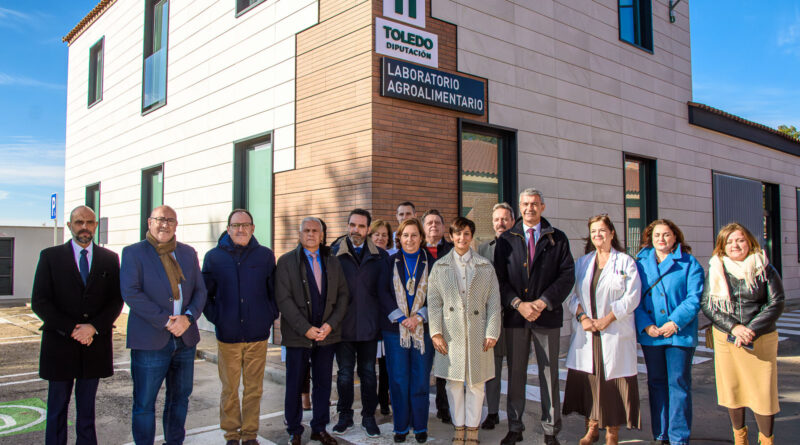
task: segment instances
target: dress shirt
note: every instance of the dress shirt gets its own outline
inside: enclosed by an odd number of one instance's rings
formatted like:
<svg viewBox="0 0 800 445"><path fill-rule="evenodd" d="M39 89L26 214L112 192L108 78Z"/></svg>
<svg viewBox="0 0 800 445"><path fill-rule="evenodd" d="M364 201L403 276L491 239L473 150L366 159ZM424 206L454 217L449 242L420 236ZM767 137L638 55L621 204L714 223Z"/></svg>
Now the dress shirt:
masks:
<svg viewBox="0 0 800 445"><path fill-rule="evenodd" d="M80 257L80 253L84 248L77 244L73 238L71 244L73 249L74 259L78 270L80 270L80 263L79 265ZM85 249L87 250L87 259L89 266L89 271L91 271L93 252L93 244L91 241Z"/></svg>
<svg viewBox="0 0 800 445"><path fill-rule="evenodd" d="M529 236L528 230L532 228L534 229L534 244L537 244L541 234L541 221L534 226L527 226L523 221L523 231L525 236L526 246L529 241L530 234Z"/></svg>
<svg viewBox="0 0 800 445"><path fill-rule="evenodd" d="M466 297L474 275L474 266L472 249L470 249L462 255L460 255L453 249L456 266L456 273L458 277L458 286L462 301L466 301Z"/></svg>

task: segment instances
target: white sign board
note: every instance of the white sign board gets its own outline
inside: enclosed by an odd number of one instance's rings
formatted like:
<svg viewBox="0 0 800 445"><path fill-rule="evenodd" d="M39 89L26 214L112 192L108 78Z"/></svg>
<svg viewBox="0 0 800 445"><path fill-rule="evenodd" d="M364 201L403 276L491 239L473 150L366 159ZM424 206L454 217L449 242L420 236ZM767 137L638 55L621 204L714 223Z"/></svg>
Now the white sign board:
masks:
<svg viewBox="0 0 800 445"><path fill-rule="evenodd" d="M425 7L426 3L425 0L383 0L383 16L410 24L421 28L425 28L425 20L426 14Z"/></svg>
<svg viewBox="0 0 800 445"><path fill-rule="evenodd" d="M376 17L375 29L376 53L432 67L438 69L438 35Z"/></svg>

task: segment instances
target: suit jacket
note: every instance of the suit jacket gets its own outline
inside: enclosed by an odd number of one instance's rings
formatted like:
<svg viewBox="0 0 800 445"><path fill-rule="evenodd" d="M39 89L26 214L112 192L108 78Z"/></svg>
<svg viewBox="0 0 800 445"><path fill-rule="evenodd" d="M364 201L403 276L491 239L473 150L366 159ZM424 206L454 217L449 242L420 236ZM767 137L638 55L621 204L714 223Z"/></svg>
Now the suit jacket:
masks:
<svg viewBox="0 0 800 445"><path fill-rule="evenodd" d="M173 298L171 286L159 256L154 247L146 240L123 248L120 281L122 297L130 308L128 323L127 347L131 349L154 350L162 349L173 335L165 328L170 316L173 315ZM182 292L181 315L190 311L194 318L199 318L206 303L207 295L199 265L197 253L191 246L178 242L174 252L185 278L181 283ZM186 346L191 347L196 345L200 338L197 324L193 323L181 337Z"/></svg>
<svg viewBox="0 0 800 445"><path fill-rule="evenodd" d="M281 315L281 323L282 345L289 347L300 347L311 348L315 343L304 336L311 326L312 312L305 253L301 244L297 248L281 256L278 261L275 274L275 296ZM341 264L337 258L329 255L327 249L321 246L319 258L323 261L326 278L326 300L322 321L330 325L333 331L318 345L327 345L337 343L341 340L341 325L348 307L349 299L349 290Z"/></svg>
<svg viewBox="0 0 800 445"><path fill-rule="evenodd" d="M32 309L43 322L39 376L46 380L71 380L75 378L101 378L113 375L113 356L112 333L113 324L120 313L122 306L119 285L119 260L117 254L107 249L94 245L90 270L86 285L82 281L75 259L71 241L65 244L42 250L35 274L31 301ZM91 323L98 332L88 348L70 337L74 327L80 323Z"/></svg>
<svg viewBox="0 0 800 445"><path fill-rule="evenodd" d="M563 232L551 226L545 218L541 218L541 235L536 245L532 269L528 267L528 250L523 231L523 223L520 217L514 227L501 234L497 241L495 256L495 266L498 276L503 307L507 309L504 314L503 326L508 328L528 326L546 328L561 328L563 320L563 304L575 284L574 263L570 250L568 238ZM528 322L510 305L516 296L527 303L540 299L547 304L547 309L533 322Z"/></svg>

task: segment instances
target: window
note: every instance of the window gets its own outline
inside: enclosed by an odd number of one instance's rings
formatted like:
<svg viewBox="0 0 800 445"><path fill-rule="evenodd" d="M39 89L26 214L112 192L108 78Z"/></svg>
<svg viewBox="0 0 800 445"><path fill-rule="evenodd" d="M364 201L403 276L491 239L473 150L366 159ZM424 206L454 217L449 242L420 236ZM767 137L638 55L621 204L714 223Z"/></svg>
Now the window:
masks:
<svg viewBox="0 0 800 445"><path fill-rule="evenodd" d="M653 52L651 0L618 0L619 22L619 39L649 51Z"/></svg>
<svg viewBox="0 0 800 445"><path fill-rule="evenodd" d="M166 104L168 22L169 18L169 0L146 0L144 43L143 89L142 100L142 112L148 112Z"/></svg>
<svg viewBox="0 0 800 445"><path fill-rule="evenodd" d="M94 211L98 222L100 221L100 182L92 185L87 186L85 192L85 205L90 208ZM100 237L101 227L98 226L94 236L94 242L100 244Z"/></svg>
<svg viewBox="0 0 800 445"><path fill-rule="evenodd" d="M236 0L236 15L237 17L247 12L255 6L263 2L265 0Z"/></svg>
<svg viewBox="0 0 800 445"><path fill-rule="evenodd" d="M516 209L516 177L516 133L512 130L459 120L459 202L460 214L474 221L476 225L475 239L478 244L495 238L492 220L492 207L499 202L506 202Z"/></svg>
<svg viewBox="0 0 800 445"><path fill-rule="evenodd" d="M272 243L273 182L273 170L272 131L234 144L234 181L233 200L234 208L245 208L252 214L255 226L254 235L260 244L271 247Z"/></svg>
<svg viewBox="0 0 800 445"><path fill-rule="evenodd" d="M163 205L163 165L159 165L142 171L141 202L141 239L144 239L148 228L147 220L155 207Z"/></svg>
<svg viewBox="0 0 800 445"><path fill-rule="evenodd" d="M640 248L642 234L649 223L657 219L657 199L656 168L654 160L624 155L624 180L625 230L626 252L634 257Z"/></svg>
<svg viewBox="0 0 800 445"><path fill-rule="evenodd" d="M13 259L14 255L14 238L0 238L0 295L4 296L13 295L13 269L14 263Z"/></svg>
<svg viewBox="0 0 800 445"><path fill-rule="evenodd" d="M103 68L104 46L104 36L90 48L89 65L88 101L88 105L89 107L102 100L103 82Z"/></svg>
<svg viewBox="0 0 800 445"><path fill-rule="evenodd" d="M714 240L722 227L731 222L737 222L747 228L755 237L764 250L770 263L781 273L780 218L779 188L776 184L763 183L756 180L714 172L713 177L714 233Z"/></svg>

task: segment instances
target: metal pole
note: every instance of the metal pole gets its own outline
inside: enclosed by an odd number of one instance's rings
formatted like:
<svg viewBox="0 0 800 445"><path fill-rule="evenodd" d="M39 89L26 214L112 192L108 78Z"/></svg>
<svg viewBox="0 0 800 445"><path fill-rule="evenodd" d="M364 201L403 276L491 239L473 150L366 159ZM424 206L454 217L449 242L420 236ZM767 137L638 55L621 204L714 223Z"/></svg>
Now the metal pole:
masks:
<svg viewBox="0 0 800 445"><path fill-rule="evenodd" d="M54 233L53 244L54 246L58 245L58 239L57 241L58 235L58 221L57 216L54 220Z"/></svg>

